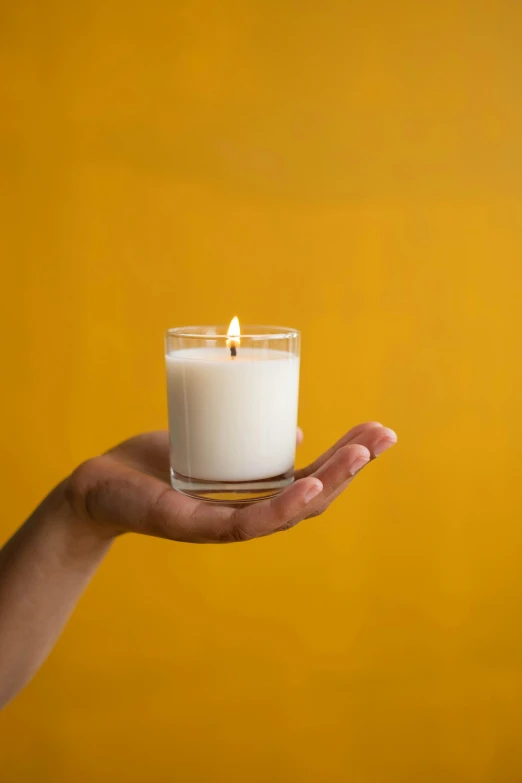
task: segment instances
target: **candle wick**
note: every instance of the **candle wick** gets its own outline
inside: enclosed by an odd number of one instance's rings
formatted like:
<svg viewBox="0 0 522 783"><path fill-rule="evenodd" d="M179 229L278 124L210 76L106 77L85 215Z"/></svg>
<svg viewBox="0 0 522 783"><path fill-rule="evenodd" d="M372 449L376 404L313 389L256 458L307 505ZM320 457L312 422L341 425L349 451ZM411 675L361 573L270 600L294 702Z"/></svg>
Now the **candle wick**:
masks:
<svg viewBox="0 0 522 783"><path fill-rule="evenodd" d="M232 345L230 348L231 357L234 358L237 356L237 350L235 345Z"/></svg>

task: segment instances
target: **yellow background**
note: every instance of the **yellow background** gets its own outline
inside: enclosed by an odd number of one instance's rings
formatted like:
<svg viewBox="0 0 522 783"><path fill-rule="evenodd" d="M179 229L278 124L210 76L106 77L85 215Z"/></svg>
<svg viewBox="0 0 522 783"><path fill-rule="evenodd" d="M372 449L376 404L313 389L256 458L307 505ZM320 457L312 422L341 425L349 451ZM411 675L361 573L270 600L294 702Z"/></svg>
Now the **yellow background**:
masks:
<svg viewBox="0 0 522 783"><path fill-rule="evenodd" d="M162 334L171 325L226 321L237 312L243 322L285 323L303 329L301 422L307 433L300 460L307 462L352 424L371 417L397 429L401 443L367 469L331 512L286 534L244 545L202 548L128 536L115 544L44 669L0 717L0 783L177 781L379 783L512 783L522 780L522 533L521 481L522 5L519 0L422 2L267 0L113 2L4 0L1 25L2 303L2 539L14 531L49 488L80 461L139 431L166 425Z"/></svg>

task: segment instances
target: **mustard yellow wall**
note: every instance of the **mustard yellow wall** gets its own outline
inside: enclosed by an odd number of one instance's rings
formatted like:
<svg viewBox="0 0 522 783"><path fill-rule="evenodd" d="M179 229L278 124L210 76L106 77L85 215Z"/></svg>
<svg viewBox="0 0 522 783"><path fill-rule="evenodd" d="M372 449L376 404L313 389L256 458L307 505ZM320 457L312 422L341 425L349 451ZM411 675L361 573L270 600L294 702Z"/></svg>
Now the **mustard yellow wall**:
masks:
<svg viewBox="0 0 522 783"><path fill-rule="evenodd" d="M166 426L162 332L175 324L227 321L236 311L243 321L289 324L303 329L301 420L307 435L300 460L309 460L352 424L372 417L398 429L401 445L371 466L329 514L284 535L241 546L195 547L129 537L117 542L44 669L0 718L0 780L4 783L91 783L187 781L326 783L513 783L522 779L522 506L521 502L522 4L517 0L414 2L307 0L4 1L1 21L2 307L2 539L15 529L51 486L83 459L138 431Z"/></svg>

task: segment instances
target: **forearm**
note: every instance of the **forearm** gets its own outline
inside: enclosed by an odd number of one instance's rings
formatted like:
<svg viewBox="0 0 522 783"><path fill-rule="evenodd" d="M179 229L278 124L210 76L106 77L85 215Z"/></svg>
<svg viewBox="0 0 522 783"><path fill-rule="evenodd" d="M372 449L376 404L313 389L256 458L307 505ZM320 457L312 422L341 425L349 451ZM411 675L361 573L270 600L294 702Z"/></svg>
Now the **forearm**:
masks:
<svg viewBox="0 0 522 783"><path fill-rule="evenodd" d="M0 551L0 708L6 704L32 677L49 653L84 590L110 546L111 540L90 527L73 513L65 497L64 486L60 484Z"/></svg>

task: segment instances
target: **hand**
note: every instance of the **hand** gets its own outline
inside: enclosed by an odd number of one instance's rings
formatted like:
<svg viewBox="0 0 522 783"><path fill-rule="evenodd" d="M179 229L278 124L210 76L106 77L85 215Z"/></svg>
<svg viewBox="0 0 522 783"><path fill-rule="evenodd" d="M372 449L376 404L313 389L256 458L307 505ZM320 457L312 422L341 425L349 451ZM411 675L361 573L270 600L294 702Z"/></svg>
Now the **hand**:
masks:
<svg viewBox="0 0 522 783"><path fill-rule="evenodd" d="M304 519L321 514L346 489L360 469L372 459L396 443L397 438L394 432L378 423L370 422L355 427L310 466L296 473L296 481L277 496L250 505L232 506L194 499L177 492L170 487L168 434L162 431L140 435L81 465L67 481L65 489L68 500L76 514L103 537L110 538L124 532L136 532L183 542L202 543L218 543L244 541L289 529ZM298 430L298 442L303 434Z"/></svg>

